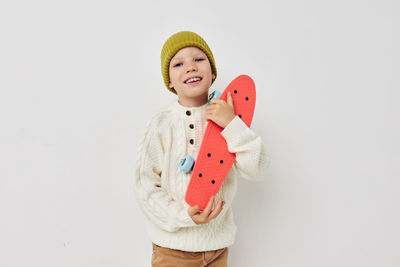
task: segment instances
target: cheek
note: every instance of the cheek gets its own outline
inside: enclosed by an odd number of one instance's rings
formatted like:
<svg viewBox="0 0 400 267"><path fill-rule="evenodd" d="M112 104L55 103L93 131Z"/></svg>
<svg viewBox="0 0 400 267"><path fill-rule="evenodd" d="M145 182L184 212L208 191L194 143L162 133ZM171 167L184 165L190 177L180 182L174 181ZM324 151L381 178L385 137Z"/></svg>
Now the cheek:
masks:
<svg viewBox="0 0 400 267"><path fill-rule="evenodd" d="M210 77L211 80L212 78L212 70L210 65L209 64L208 62L207 65L204 65L203 68L202 67L204 73L208 73Z"/></svg>
<svg viewBox="0 0 400 267"><path fill-rule="evenodd" d="M169 74L170 80L171 82L176 80L177 79L177 75L175 71L171 70L170 69Z"/></svg>

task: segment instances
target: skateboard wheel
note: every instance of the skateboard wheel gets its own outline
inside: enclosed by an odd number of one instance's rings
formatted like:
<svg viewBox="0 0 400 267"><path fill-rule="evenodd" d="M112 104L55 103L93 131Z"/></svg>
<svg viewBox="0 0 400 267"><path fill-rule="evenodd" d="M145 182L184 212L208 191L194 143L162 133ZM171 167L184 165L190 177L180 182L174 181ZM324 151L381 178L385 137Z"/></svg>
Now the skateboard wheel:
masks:
<svg viewBox="0 0 400 267"><path fill-rule="evenodd" d="M181 170L186 173L191 171L193 169L194 163L194 159L190 156L188 155L184 157L180 164L180 170Z"/></svg>
<svg viewBox="0 0 400 267"><path fill-rule="evenodd" d="M211 103L211 99L215 98L219 99L222 94L221 92L216 90L217 91L212 92L209 96L208 103L209 104Z"/></svg>

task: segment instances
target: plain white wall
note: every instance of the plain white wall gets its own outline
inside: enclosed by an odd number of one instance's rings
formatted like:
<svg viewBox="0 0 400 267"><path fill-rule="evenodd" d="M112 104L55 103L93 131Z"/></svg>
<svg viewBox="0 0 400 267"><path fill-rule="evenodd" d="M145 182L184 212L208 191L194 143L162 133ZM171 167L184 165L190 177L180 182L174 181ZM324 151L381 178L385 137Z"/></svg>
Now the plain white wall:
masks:
<svg viewBox="0 0 400 267"><path fill-rule="evenodd" d="M254 78L257 89L257 103L252 128L261 135L271 156L270 173L261 184L239 179L238 193L233 205L238 234L229 256L230 266L315 267L400 266L399 162L400 158L399 95L399 1L310 1L88 1L3 1L0 7L0 267L42 266L78 267L85 266L107 267L150 266L151 244L145 231L144 218L136 202L133 187L133 172L139 138L146 123L155 111L177 99L163 86L159 58L162 45L171 34L181 30L192 30L205 37L215 56L219 76L211 89L223 90L230 81L240 74L247 74Z"/></svg>

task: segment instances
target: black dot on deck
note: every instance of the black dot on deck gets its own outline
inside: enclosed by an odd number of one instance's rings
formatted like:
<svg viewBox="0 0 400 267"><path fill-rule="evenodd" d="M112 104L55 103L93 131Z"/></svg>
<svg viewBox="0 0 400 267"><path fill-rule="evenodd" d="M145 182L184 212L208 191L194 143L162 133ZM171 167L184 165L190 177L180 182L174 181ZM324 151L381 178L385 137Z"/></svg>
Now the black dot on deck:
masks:
<svg viewBox="0 0 400 267"><path fill-rule="evenodd" d="M211 155L212 154L208 153L208 157L211 157Z"/></svg>
<svg viewBox="0 0 400 267"><path fill-rule="evenodd" d="M246 99L247 102L249 98L248 97L244 98Z"/></svg>
<svg viewBox="0 0 400 267"><path fill-rule="evenodd" d="M215 184L215 180L210 181L213 183L211 184Z"/></svg>
<svg viewBox="0 0 400 267"><path fill-rule="evenodd" d="M242 118L241 114L240 116L239 114L239 118Z"/></svg>
<svg viewBox="0 0 400 267"><path fill-rule="evenodd" d="M237 94L237 90L234 90L234 93Z"/></svg>
<svg viewBox="0 0 400 267"><path fill-rule="evenodd" d="M199 177L202 177L202 175L203 174L199 173Z"/></svg>
<svg viewBox="0 0 400 267"><path fill-rule="evenodd" d="M223 162L223 160L220 160L221 165Z"/></svg>

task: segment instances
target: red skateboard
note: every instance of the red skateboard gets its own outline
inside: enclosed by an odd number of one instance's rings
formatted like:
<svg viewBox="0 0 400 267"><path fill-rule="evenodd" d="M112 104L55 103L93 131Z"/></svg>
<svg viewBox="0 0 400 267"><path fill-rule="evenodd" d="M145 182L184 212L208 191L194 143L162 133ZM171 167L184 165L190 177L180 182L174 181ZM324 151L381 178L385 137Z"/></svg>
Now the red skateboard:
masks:
<svg viewBox="0 0 400 267"><path fill-rule="evenodd" d="M216 195L236 158L236 154L229 152L227 144L221 133L224 129L209 119L198 155L196 162L186 162L186 164L194 164L194 167L185 197L186 202L191 206L198 205L200 210L204 210L208 203L211 196ZM254 112L256 99L255 85L252 79L246 75L240 75L231 82L219 98L227 102L227 94L231 91L235 114L240 117L247 126L250 127ZM184 165L185 159L182 163Z"/></svg>

